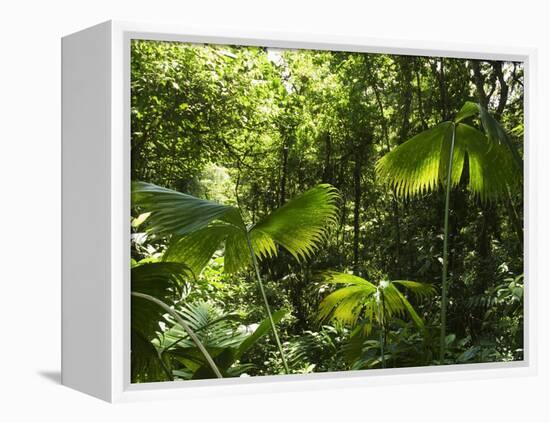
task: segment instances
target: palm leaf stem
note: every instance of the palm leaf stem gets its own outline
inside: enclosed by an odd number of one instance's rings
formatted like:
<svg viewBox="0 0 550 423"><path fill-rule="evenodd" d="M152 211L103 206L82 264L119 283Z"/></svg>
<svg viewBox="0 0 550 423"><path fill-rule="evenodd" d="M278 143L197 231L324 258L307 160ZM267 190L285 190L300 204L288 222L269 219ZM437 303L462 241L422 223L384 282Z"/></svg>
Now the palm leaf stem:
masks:
<svg viewBox="0 0 550 423"><path fill-rule="evenodd" d="M256 256L250 238L249 232L247 230L246 236L248 247L255 271L257 282L261 292L266 310L274 337L281 356L286 373L289 374L289 369L283 350L273 318L269 304L262 281Z"/></svg>
<svg viewBox="0 0 550 423"><path fill-rule="evenodd" d="M384 368L386 367L385 354L385 346L387 341L386 322L386 317L385 296L383 290L381 292L381 300L382 304L381 315L382 313L381 322L381 326L382 330L381 335L381 349L382 367Z"/></svg>
<svg viewBox="0 0 550 423"><path fill-rule="evenodd" d="M137 297L147 300L154 303L159 306L172 316L182 327L188 334L204 356L209 365L215 374L219 378L223 378L223 377L217 366L212 358L202 343L186 322L181 318L177 312L176 312L165 303L154 297L149 295L137 292L132 292L131 295Z"/></svg>
<svg viewBox="0 0 550 423"><path fill-rule="evenodd" d="M446 185L444 220L444 236L443 255L442 278L441 320L440 339L440 362L442 365L444 359L445 351L446 323L447 295L447 284L448 262L448 247L449 225L449 214L450 202L451 186L452 166L455 144L456 126L453 122L452 129L452 133L450 150L447 168Z"/></svg>

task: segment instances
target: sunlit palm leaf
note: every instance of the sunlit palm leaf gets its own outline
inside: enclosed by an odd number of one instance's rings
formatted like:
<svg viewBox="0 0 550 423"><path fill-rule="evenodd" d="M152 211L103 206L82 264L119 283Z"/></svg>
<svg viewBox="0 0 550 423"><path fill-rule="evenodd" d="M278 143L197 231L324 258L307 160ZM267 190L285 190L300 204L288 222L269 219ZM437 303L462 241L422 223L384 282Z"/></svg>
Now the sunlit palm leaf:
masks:
<svg viewBox="0 0 550 423"><path fill-rule="evenodd" d="M456 115L454 121L456 123L462 122L462 121L471 117L474 116L478 115L480 111L480 106L479 104L468 101L467 101Z"/></svg>
<svg viewBox="0 0 550 423"><path fill-rule="evenodd" d="M507 186L516 186L521 183L521 172L514 161L509 149L505 145L488 142L487 137L477 130L468 125L462 124L458 124L456 130L456 135L457 145L466 151L469 161L469 187L471 191L478 195L482 201L493 200L504 195L507 191Z"/></svg>
<svg viewBox="0 0 550 423"><path fill-rule="evenodd" d="M456 126L455 143L452 166L451 185L456 186L461 180L467 159L469 171L468 185L470 190L484 202L493 200L504 194L509 186L518 184L521 180L521 174L515 163L512 155L506 146L490 142L484 134L476 129L463 123L446 122L421 133L397 147L380 159L376 166L377 173L383 180L387 180L400 196L407 197L424 194L437 189L444 184L450 151L453 127Z"/></svg>
<svg viewBox="0 0 550 423"><path fill-rule="evenodd" d="M437 188L441 180L441 152L444 141L450 139L453 124L446 122L419 134L397 147L380 159L376 165L376 170L380 178L389 182L395 189L398 195L405 197L426 193Z"/></svg>
<svg viewBox="0 0 550 423"><path fill-rule="evenodd" d="M163 260L168 261L176 261L186 263L198 275L208 263L216 251L221 248L223 244L231 233L241 233L243 232L232 225L223 222L217 222L181 237L175 237L173 238L163 256Z"/></svg>
<svg viewBox="0 0 550 423"><path fill-rule="evenodd" d="M277 209L260 221L251 229L251 233L259 232L272 238L274 242L280 245L293 255L298 260L308 258L325 238L327 227L335 221L337 217L336 199L338 195L334 187L328 184L320 184L288 202L283 206Z"/></svg>
<svg viewBox="0 0 550 423"><path fill-rule="evenodd" d="M327 229L337 216L336 200L337 196L336 190L328 184L321 184L293 199L267 216L251 228L247 229L237 209L212 202L146 183L133 183L134 204L150 214L146 219L149 231L161 236L172 235L172 240L162 260L185 262L197 275L203 269L216 251L224 247L224 268L227 273L236 273L252 264L246 237L248 231L254 251L259 260L277 255L277 245L283 247L298 259L304 259L311 255L315 249L324 238Z"/></svg>
<svg viewBox="0 0 550 423"><path fill-rule="evenodd" d="M501 144L506 147L513 157L515 162L519 169L522 169L523 165L522 159L516 147L512 142L508 134L499 121L494 118L487 110L479 104L471 102L466 102L455 118L455 122L459 122L469 117L474 116L478 117L485 132L489 140L494 143ZM520 136L524 135L520 131Z"/></svg>
<svg viewBox="0 0 550 423"><path fill-rule="evenodd" d="M392 283L403 286L409 290L419 298L426 298L435 295L436 291L433 285L429 284L412 281L404 280L393 280Z"/></svg>
<svg viewBox="0 0 550 423"><path fill-rule="evenodd" d="M413 321L419 329L423 329L425 324L414 308L410 303L404 296L395 286L396 285L391 285L391 287L395 292L396 296L400 297L401 303L411 317Z"/></svg>
<svg viewBox="0 0 550 423"><path fill-rule="evenodd" d="M318 316L320 321L328 321L333 318L338 321L345 324L354 325L361 313L361 309L368 298L374 294L376 287L372 284L372 289L365 285L352 285L335 291L323 299L319 305L319 311Z"/></svg>
<svg viewBox="0 0 550 423"><path fill-rule="evenodd" d="M240 227L245 227L238 211L233 207L198 198L152 184L141 182L132 182L132 201L133 205L141 208L145 211L151 213L147 220L150 231L162 236L171 235L185 235L203 228L215 220L222 220Z"/></svg>
<svg viewBox="0 0 550 423"><path fill-rule="evenodd" d="M318 317L320 321L328 321L333 319L343 324L354 325L361 319L368 323L381 323L382 313L388 318L396 316L403 317L408 313L419 328L423 327L422 320L404 295L397 289L396 285L401 285L420 296L428 297L434 294L435 290L431 285L412 281L402 281L382 282L377 286L366 280L357 276L345 273L330 272L323 274L325 283L342 284L348 285L335 291L322 300L319 306Z"/></svg>

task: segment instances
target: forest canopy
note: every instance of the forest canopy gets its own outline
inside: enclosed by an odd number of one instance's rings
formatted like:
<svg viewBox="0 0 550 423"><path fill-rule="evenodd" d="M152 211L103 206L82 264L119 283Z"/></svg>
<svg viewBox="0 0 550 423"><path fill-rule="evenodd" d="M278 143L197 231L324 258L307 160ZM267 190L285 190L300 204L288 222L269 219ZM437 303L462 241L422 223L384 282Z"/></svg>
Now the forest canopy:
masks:
<svg viewBox="0 0 550 423"><path fill-rule="evenodd" d="M215 45L133 40L131 51L132 305L132 382L266 375L523 360L523 64L518 62Z"/></svg>

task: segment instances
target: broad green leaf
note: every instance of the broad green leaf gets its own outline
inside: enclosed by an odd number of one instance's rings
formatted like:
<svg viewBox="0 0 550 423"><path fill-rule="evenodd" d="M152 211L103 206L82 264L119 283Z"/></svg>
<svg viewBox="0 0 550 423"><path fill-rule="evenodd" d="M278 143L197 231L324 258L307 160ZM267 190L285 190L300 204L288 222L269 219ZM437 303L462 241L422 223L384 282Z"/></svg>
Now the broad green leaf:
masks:
<svg viewBox="0 0 550 423"><path fill-rule="evenodd" d="M323 274L323 283L345 284L348 286L336 290L325 297L319 304L318 317L319 321L329 321L333 319L343 324L354 325L362 318L367 323L371 325L375 322L380 324L383 314L388 318L409 314L413 321L419 328L423 328L423 321L403 294L397 289L397 285L403 286L419 295L427 297L435 294L435 290L431 285L418 282L399 280L400 281L381 282L378 286L357 276L345 273L328 272Z"/></svg>
<svg viewBox="0 0 550 423"><path fill-rule="evenodd" d="M505 194L509 186L516 186L521 183L521 172L514 162L513 156L506 146L496 143L491 143L483 133L472 127L463 123L445 122L432 129L423 132L397 147L380 159L376 166L376 171L380 177L394 187L398 195L405 197L420 195L437 189L445 183L451 144L453 127L456 127L451 179L452 186L457 186L462 178L466 160L469 168L468 185L471 192L483 202L495 200Z"/></svg>
<svg viewBox="0 0 550 423"><path fill-rule="evenodd" d="M336 221L337 215L336 199L338 195L334 187L327 184L320 184L293 199L274 211L259 222L251 229L251 233L259 232L270 237L276 243L282 246L298 260L308 258L325 238L327 227Z"/></svg>
<svg viewBox="0 0 550 423"><path fill-rule="evenodd" d="M143 211L151 213L147 220L149 224L149 231L161 236L172 235L182 236L196 231L203 228L215 220L221 220L244 229L244 224L237 209L232 207L205 200L155 185L142 182L132 182L132 202L134 206L140 207Z"/></svg>
<svg viewBox="0 0 550 423"><path fill-rule="evenodd" d="M252 261L246 236L249 235L255 255L260 259L270 258L277 254L277 245L283 247L299 260L309 257L324 238L328 227L336 220L336 190L328 184L321 184L296 197L280 208L271 213L251 228L247 229L237 209L146 183L133 183L134 204L150 214L147 220L149 224L148 231L162 236L173 235L169 246L163 257L163 261L176 261L188 264L195 274L200 273L218 249L224 248L224 264L226 272L235 273L251 265Z"/></svg>
<svg viewBox="0 0 550 423"><path fill-rule="evenodd" d="M243 355L246 352L263 336L270 331L270 323L269 319L264 319L259 325L254 332L250 335L240 344L235 353L234 358L235 360L239 360ZM288 314L288 310L281 309L281 310L276 311L272 314L273 322L278 323Z"/></svg>
<svg viewBox="0 0 550 423"><path fill-rule="evenodd" d="M419 134L392 150L378 161L375 168L379 177L388 182L396 191L399 196L408 197L426 193L436 189L441 181L441 165L443 144L445 140L450 140L453 123L445 122Z"/></svg>
<svg viewBox="0 0 550 423"><path fill-rule="evenodd" d="M460 110L455 117L454 122L458 123L470 117L475 116L479 114L480 108L478 104L468 101L467 101Z"/></svg>

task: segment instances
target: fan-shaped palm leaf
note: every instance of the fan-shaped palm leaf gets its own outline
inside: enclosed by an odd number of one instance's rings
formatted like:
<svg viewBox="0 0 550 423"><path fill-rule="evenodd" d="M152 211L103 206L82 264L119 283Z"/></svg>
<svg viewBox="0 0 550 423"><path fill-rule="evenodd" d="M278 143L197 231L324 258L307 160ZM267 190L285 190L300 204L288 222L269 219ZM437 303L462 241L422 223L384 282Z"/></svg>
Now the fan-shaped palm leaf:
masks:
<svg viewBox="0 0 550 423"><path fill-rule="evenodd" d="M132 203L146 211L152 213L146 218L149 225L149 231L162 236L171 235L186 235L206 226L216 219L238 226L244 226L237 209L233 207L198 198L155 185L141 182L132 182Z"/></svg>
<svg viewBox="0 0 550 423"><path fill-rule="evenodd" d="M320 184L291 200L265 217L250 229L251 234L259 233L264 235L258 238L264 240L266 236L272 239L274 243L280 245L293 255L297 260L304 259L310 256L323 240L328 226L335 222L337 215L337 208L335 203L338 196L334 187L328 184Z"/></svg>
<svg viewBox="0 0 550 423"><path fill-rule="evenodd" d="M277 244L284 248L299 260L309 257L323 239L330 224L335 221L337 214L336 200L338 195L332 185L322 184L316 186L290 201L255 224L248 227L243 220L238 209L188 195L154 185L135 181L132 186L133 192L133 204L150 213L147 219L149 232L162 236L172 235L173 239L163 259L167 261L177 261L186 262L197 274L201 271L218 248L225 245L225 270L230 273L237 272L253 264L249 253L247 234L256 256L261 259L277 255Z"/></svg>
<svg viewBox="0 0 550 423"><path fill-rule="evenodd" d="M479 104L471 102L466 102L455 118L455 122L460 122L470 117L474 116L478 117L485 132L490 141L505 145L512 155L516 164L519 169L523 169L523 161L516 147L501 124L483 107Z"/></svg>
<svg viewBox="0 0 550 423"><path fill-rule="evenodd" d="M387 282L383 281L376 285L360 277L349 274L336 272L329 272L324 274L324 283L333 284L343 284L348 286L336 290L323 299L319 306L318 318L322 321L336 320L344 324L355 325L360 318L366 319L367 321L383 324L383 320L396 316L404 317L408 313L418 328L423 328L423 322L405 296L395 286L400 285L416 295L426 297L434 295L435 289L429 284L417 282L399 280ZM382 306L386 309L381 310Z"/></svg>
<svg viewBox="0 0 550 423"><path fill-rule="evenodd" d="M471 126L463 123L445 122L419 134L397 147L380 159L376 166L376 170L380 178L389 182L399 196L408 197L427 193L445 185L448 171L451 143L454 135L454 149L450 181L452 187L456 186L462 178L466 161L469 165L468 186L471 192L484 202L497 199L506 193L508 186L517 185L521 180L521 174L509 149L504 145L490 142L484 134Z"/></svg>

